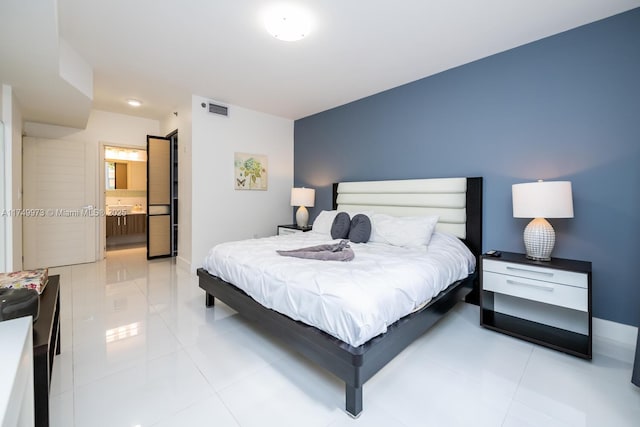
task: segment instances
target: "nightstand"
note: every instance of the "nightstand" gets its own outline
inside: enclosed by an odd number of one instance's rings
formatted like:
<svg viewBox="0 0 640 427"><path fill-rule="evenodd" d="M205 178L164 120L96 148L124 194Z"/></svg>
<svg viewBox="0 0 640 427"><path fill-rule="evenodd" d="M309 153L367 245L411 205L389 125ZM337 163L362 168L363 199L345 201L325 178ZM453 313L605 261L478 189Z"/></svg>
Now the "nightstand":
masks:
<svg viewBox="0 0 640 427"><path fill-rule="evenodd" d="M586 359L592 359L592 329L591 262L555 258L547 262L528 260L524 254L505 252L499 257L481 256L480 294L480 322L483 327Z"/></svg>
<svg viewBox="0 0 640 427"><path fill-rule="evenodd" d="M296 233L301 232L306 232L311 230L312 228L311 226L305 227L300 227L295 224L291 224L287 225L278 225L277 228L277 235L283 235Z"/></svg>

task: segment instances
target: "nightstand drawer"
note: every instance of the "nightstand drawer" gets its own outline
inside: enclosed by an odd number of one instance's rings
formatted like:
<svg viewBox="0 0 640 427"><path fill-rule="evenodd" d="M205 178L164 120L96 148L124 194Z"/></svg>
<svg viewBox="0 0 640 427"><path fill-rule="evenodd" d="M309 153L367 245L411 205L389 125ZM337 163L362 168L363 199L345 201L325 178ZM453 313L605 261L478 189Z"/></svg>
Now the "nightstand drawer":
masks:
<svg viewBox="0 0 640 427"><path fill-rule="evenodd" d="M584 288L531 279L523 276L516 276L491 272L486 270L486 259L483 274L483 282L482 286L483 290L504 294L581 311L588 311L588 291L586 287Z"/></svg>
<svg viewBox="0 0 640 427"><path fill-rule="evenodd" d="M504 274L517 277L530 279L536 281L541 281L550 282L587 289L588 285L588 275L569 271L515 263L493 260L483 259L483 270L500 274Z"/></svg>
<svg viewBox="0 0 640 427"><path fill-rule="evenodd" d="M301 233L303 231L301 230L294 229L283 227L278 227L278 235L284 235L297 233Z"/></svg>

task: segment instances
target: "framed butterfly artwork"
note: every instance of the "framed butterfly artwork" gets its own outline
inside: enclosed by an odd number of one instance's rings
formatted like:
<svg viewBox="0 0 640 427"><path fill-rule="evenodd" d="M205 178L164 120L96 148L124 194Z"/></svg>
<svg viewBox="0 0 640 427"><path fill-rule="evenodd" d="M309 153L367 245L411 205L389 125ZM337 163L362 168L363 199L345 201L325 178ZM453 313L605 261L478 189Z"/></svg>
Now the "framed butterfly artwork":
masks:
<svg viewBox="0 0 640 427"><path fill-rule="evenodd" d="M242 153L235 152L234 155L234 188L237 190L267 190L268 186L268 164L266 155Z"/></svg>

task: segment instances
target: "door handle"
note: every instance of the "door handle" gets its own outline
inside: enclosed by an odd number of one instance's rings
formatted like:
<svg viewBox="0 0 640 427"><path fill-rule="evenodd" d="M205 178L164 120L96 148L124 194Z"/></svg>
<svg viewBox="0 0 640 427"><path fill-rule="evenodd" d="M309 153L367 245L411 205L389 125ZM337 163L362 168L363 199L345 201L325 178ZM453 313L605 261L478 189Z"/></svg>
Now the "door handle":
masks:
<svg viewBox="0 0 640 427"><path fill-rule="evenodd" d="M118 215L117 220L118 226L120 226L120 218Z"/></svg>
<svg viewBox="0 0 640 427"><path fill-rule="evenodd" d="M509 266L507 266L506 269L518 272L522 272L535 274L552 277L554 274L550 272L534 270Z"/></svg>

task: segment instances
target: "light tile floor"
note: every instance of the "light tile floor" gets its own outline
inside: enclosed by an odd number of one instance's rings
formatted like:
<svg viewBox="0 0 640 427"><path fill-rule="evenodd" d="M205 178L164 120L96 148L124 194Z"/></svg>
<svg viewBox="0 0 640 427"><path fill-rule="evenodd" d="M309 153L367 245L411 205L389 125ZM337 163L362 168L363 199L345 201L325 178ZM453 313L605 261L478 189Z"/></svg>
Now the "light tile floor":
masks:
<svg viewBox="0 0 640 427"><path fill-rule="evenodd" d="M51 274L61 275L61 309L62 353L55 358L51 391L51 425L67 427L252 426L481 426L640 426L640 390L630 383L631 363L597 353L591 363L480 328L478 307L461 303L434 328L410 346L364 386L364 411L356 421L345 413L343 384L335 377L302 358L219 302L213 308L205 309L203 290L199 289L196 276L176 266L174 259L146 260L144 249L111 251L101 262L51 269Z"/></svg>

